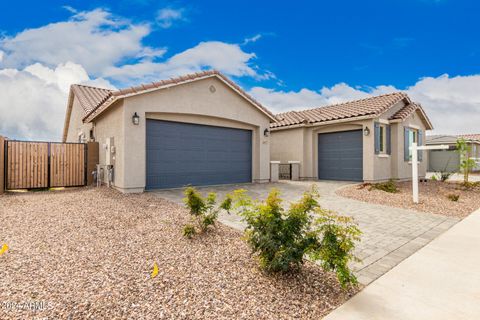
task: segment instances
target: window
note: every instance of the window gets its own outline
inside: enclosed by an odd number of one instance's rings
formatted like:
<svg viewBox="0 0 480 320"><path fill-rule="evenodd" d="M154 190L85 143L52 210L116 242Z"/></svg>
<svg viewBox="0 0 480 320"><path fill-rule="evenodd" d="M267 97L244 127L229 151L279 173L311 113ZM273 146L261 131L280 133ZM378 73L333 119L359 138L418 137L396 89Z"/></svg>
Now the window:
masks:
<svg viewBox="0 0 480 320"><path fill-rule="evenodd" d="M380 155L389 155L391 152L390 141L390 137L391 133L390 125L378 122L374 122L374 136L375 154Z"/></svg>
<svg viewBox="0 0 480 320"><path fill-rule="evenodd" d="M386 143L387 145L386 132L386 126L384 125L380 125L379 130L379 150L381 154L385 154L387 152L387 148Z"/></svg>
<svg viewBox="0 0 480 320"><path fill-rule="evenodd" d="M412 151L410 148L414 142L418 144L418 130L416 129L412 129L410 128L408 132L408 148L409 161L413 160L412 159Z"/></svg>

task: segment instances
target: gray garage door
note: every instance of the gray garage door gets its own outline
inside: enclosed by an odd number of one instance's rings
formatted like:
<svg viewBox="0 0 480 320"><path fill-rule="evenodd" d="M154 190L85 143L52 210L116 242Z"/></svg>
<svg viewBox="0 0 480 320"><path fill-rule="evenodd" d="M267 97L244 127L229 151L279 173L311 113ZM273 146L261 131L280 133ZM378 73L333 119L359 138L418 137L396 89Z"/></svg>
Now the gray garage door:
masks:
<svg viewBox="0 0 480 320"><path fill-rule="evenodd" d="M457 172L461 169L459 168L460 160L460 156L458 152L451 150L429 150L429 171L432 172L446 171L449 172Z"/></svg>
<svg viewBox="0 0 480 320"><path fill-rule="evenodd" d="M247 130L165 121L147 119L147 137L146 142L147 170L146 189L153 189L182 187L188 185L209 185L252 182L252 136L251 131Z"/></svg>
<svg viewBox="0 0 480 320"><path fill-rule="evenodd" d="M318 174L320 180L326 180L363 181L363 139L361 130L355 131L348 131L331 133L319 134L318 139Z"/></svg>

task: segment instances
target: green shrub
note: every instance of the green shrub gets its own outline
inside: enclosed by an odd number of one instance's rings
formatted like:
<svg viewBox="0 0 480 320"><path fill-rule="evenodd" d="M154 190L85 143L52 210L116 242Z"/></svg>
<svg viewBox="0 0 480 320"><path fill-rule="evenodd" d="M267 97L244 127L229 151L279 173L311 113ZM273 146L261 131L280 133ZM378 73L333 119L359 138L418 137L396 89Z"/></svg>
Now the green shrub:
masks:
<svg viewBox="0 0 480 320"><path fill-rule="evenodd" d="M212 192L208 194L206 198L202 197L200 193L193 187L187 187L184 192L185 196L184 201L192 217L192 224L189 224L184 227L184 236L190 238L197 233L195 225L199 228L199 232L203 232L207 230L209 226L214 225L218 217L218 214L221 209L229 210L232 204L232 200L229 195L225 199L217 208L216 205L216 194Z"/></svg>
<svg viewBox="0 0 480 320"><path fill-rule="evenodd" d="M393 179L390 179L389 181L381 183L377 183L371 184L370 189L370 190L375 189L383 191L390 193L395 193L399 192L397 185Z"/></svg>
<svg viewBox="0 0 480 320"><path fill-rule="evenodd" d="M330 271L335 271L340 284L344 287L350 283L357 284L357 279L348 267L349 260L359 261L352 253L355 247L355 242L360 240L361 233L351 217L340 216L331 211L318 209L319 217L315 222L316 230L323 235L319 248L311 253L310 255L313 260L320 260L324 269Z"/></svg>
<svg viewBox="0 0 480 320"><path fill-rule="evenodd" d="M459 200L460 196L461 195L455 194L450 194L447 196L449 200L456 202Z"/></svg>
<svg viewBox="0 0 480 320"><path fill-rule="evenodd" d="M194 225L190 224L186 224L188 225L185 225L183 231L183 235L187 238L191 239L196 233L196 229L195 229Z"/></svg>
<svg viewBox="0 0 480 320"><path fill-rule="evenodd" d="M438 181L438 179L436 175L437 174L433 174L431 178L432 181Z"/></svg>
<svg viewBox="0 0 480 320"><path fill-rule="evenodd" d="M233 206L244 219L247 224L245 235L247 242L258 259L260 267L267 272L285 272L297 269L302 265L306 256L310 257L314 261L319 261L325 270L335 271L342 287L356 284L357 280L348 267L349 261L356 259L353 254L354 244L358 240L361 233L351 218L339 216L332 212L323 210L318 203L318 192L313 186L312 189L304 194L301 200L291 204L289 210L284 210L278 189L272 189L265 202L254 201L246 195L245 190L236 190L232 196L234 200Z"/></svg>

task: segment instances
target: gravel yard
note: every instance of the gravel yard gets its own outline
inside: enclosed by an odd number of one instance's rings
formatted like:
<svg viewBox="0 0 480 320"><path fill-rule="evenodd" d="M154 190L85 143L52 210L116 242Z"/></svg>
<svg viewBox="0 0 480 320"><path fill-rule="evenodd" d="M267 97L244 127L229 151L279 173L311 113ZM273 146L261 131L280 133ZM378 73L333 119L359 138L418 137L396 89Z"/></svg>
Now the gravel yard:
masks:
<svg viewBox="0 0 480 320"><path fill-rule="evenodd" d="M341 196L354 199L365 202L373 203L431 213L460 218L465 217L480 207L480 187L470 190L466 190L455 182L444 182L427 180L428 182L419 183L419 204L414 204L412 200L412 191L411 182L404 182L396 183L399 189L399 193L388 193L384 191L374 189L370 190L368 186L363 188L358 185L353 185L342 188L337 191L337 194ZM458 201L452 201L447 197L452 194L460 196Z"/></svg>
<svg viewBox="0 0 480 320"><path fill-rule="evenodd" d="M241 239L241 233L220 224L215 230L191 240L182 238L182 227L188 220L188 213L184 208L151 194L125 195L105 188L97 189L86 188L63 191L0 195L0 246L6 242L11 249L0 257L0 319L37 318L47 317L67 319L116 319L120 318L141 319L181 318L188 319L246 319L319 318L344 302L352 293L342 292L333 274L323 272L318 266L308 263L300 273L287 275L269 276L260 272L251 258L249 248ZM149 277L155 260L160 272L155 279Z"/></svg>

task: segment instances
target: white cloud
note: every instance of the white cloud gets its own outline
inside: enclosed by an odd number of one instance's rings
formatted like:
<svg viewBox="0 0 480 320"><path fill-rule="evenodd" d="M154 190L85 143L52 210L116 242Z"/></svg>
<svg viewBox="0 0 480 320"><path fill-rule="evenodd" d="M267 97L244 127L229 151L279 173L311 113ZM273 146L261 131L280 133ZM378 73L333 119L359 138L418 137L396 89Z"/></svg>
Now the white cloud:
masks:
<svg viewBox="0 0 480 320"><path fill-rule="evenodd" d="M258 34L254 35L255 36L245 38L242 44L243 45L250 44L248 43L253 43L261 39L262 38L262 34Z"/></svg>
<svg viewBox="0 0 480 320"><path fill-rule="evenodd" d="M186 21L185 14L185 9L181 8L177 9L171 8L164 8L160 10L159 10L157 14L156 21L159 26L166 29L172 27L173 23L175 22L182 21Z"/></svg>
<svg viewBox="0 0 480 320"><path fill-rule="evenodd" d="M33 29L27 29L15 35L0 38L0 133L11 137L33 139L59 139L63 125L68 89L71 83L88 83L104 87L112 87L109 81L114 81L123 85L156 80L212 68L216 69L230 76L263 79L275 79L275 75L254 65L255 53L244 51L239 44L216 41L201 42L193 47L165 58L166 48L145 46L141 41L152 32L150 24L132 22L126 19L111 15L108 11L101 9L85 12L76 12L74 8L69 8L73 15L70 19ZM452 77L444 75L436 78L424 78L405 90L411 97L423 105L434 124L437 133L464 133L480 131L480 75ZM395 91L395 87L388 85L374 87L354 88L343 82L333 86L314 90L305 88L298 91L281 91L260 87L251 88L250 93L275 112L314 107ZM158 14L161 19L175 21L185 16L166 11ZM245 39L244 44L254 42L261 38L261 34Z"/></svg>
<svg viewBox="0 0 480 320"><path fill-rule="evenodd" d="M38 62L53 68L59 63L70 61L81 65L92 75L101 75L105 68L120 62L127 58L144 57L146 52L160 57L166 50L148 48L142 45L141 40L150 33L150 27L145 24L131 24L128 20L112 16L109 12L100 9L87 12L81 12L72 16L68 21L53 23L34 29L27 29L12 37L7 37L0 39L0 50L4 51L2 66L7 67L23 68L28 65Z"/></svg>
<svg viewBox="0 0 480 320"><path fill-rule="evenodd" d="M431 77L423 78L413 85L403 90L415 101L421 103L434 126L432 133L456 134L463 133L480 133L480 75L450 77L446 74L435 78ZM259 87L252 88L249 93L274 112L283 112L289 110L297 110L315 107L392 92L400 90L390 85L385 85L363 89L354 88L344 83L340 83L330 88L325 87L317 91L304 88L298 91L280 91Z"/></svg>
<svg viewBox="0 0 480 320"><path fill-rule="evenodd" d="M23 70L11 69L0 69L0 76L0 122L0 133L10 138L37 140L60 140L66 108L69 87L70 83L81 83L94 84L106 87L113 87L104 79L91 80L81 65L68 62L58 65L54 70L38 63L27 67Z"/></svg>
<svg viewBox="0 0 480 320"><path fill-rule="evenodd" d="M270 72L260 74L257 67L251 65L256 54L243 51L238 44L233 44L217 41L201 42L196 46L160 61L167 49L160 47L151 47L141 44L144 37L151 33L151 27L144 23L135 24L126 19L112 15L108 11L101 9L85 12L77 12L71 7L65 8L74 14L67 21L54 23L32 29L27 29L15 35L0 38L0 108L0 133L11 137L27 139L58 139L61 135L69 85L76 83L87 83L104 87L111 87L110 80L125 85L156 80L202 70L214 68L231 76L247 76L259 79L275 77ZM176 18L173 13L164 12L161 17ZM128 65L124 61L134 61Z"/></svg>
<svg viewBox="0 0 480 320"><path fill-rule="evenodd" d="M113 66L105 70L104 76L114 78L125 83L140 81L150 81L170 77L187 73L197 72L206 69L216 69L228 75L240 77L247 76L259 79L272 78L275 76L268 72L260 74L251 66L251 62L255 57L255 53L248 53L242 50L238 44L232 44L218 41L200 42L197 46L174 55L170 58L163 62L155 62L148 60L133 64L127 64L119 67Z"/></svg>

